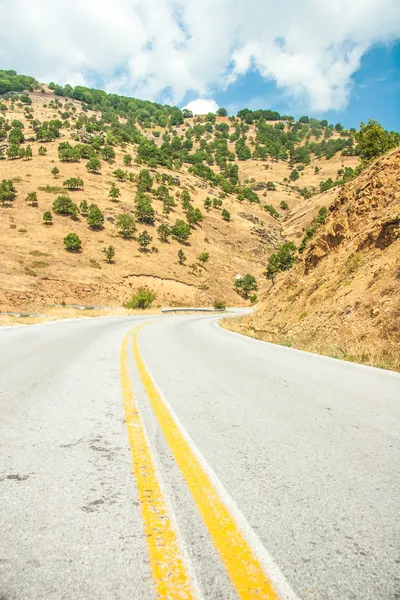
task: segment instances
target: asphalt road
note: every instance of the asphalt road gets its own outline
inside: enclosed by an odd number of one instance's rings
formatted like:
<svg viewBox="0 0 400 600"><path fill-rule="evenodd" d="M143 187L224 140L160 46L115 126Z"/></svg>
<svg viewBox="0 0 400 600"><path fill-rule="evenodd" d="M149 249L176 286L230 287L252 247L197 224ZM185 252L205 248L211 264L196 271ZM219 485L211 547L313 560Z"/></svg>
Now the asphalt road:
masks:
<svg viewBox="0 0 400 600"><path fill-rule="evenodd" d="M135 600L157 598L202 598L212 600L242 598L330 599L392 599L400 597L399 568L400 374L341 362L253 340L221 330L215 316L181 316L90 319L0 329L0 600Z"/></svg>

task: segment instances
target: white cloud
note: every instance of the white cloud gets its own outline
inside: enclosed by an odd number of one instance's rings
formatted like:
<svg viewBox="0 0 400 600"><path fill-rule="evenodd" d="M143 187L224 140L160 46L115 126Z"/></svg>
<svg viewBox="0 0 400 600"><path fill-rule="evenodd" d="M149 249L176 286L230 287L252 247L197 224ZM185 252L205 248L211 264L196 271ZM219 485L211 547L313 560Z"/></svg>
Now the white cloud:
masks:
<svg viewBox="0 0 400 600"><path fill-rule="evenodd" d="M219 106L214 100L210 99L205 99L199 98L190 102L184 107L191 111L196 115L203 115L209 113L209 112L214 113L218 110Z"/></svg>
<svg viewBox="0 0 400 600"><path fill-rule="evenodd" d="M345 107L348 100L352 74L359 68L361 56L375 43L388 42L400 37L400 0L279 0L246 0L127 0L35 0L33 9L32 0L0 0L1 23L0 40L0 65L47 80L52 79L61 83L80 81L95 83L100 79L110 89L152 99L162 98L171 103L181 103L188 90L206 98L214 88L225 88L251 69L256 69L266 80L273 80L293 101L318 111Z"/></svg>

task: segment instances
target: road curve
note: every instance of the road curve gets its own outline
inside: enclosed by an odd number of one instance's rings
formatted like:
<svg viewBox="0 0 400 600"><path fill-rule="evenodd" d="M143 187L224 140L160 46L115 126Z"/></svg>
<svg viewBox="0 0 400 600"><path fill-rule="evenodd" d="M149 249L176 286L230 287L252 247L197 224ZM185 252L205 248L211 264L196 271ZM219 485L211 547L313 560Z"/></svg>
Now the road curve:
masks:
<svg viewBox="0 0 400 600"><path fill-rule="evenodd" d="M173 316L97 318L0 329L0 600L88 600L174 598L232 599L236 598L303 599L394 599L398 593L399 487L400 375L318 356L245 338L219 328L217 316Z"/></svg>

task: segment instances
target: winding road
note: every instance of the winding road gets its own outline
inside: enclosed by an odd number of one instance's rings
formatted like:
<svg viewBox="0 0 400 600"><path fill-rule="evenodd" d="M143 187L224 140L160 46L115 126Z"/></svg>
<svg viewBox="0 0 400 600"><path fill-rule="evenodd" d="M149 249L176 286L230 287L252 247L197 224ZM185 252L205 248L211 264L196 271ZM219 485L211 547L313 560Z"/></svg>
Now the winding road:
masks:
<svg viewBox="0 0 400 600"><path fill-rule="evenodd" d="M346 599L375 600L400 598L399 573L400 374L343 362L253 340L221 329L216 314L96 318L0 329L0 600L150 600L154 598L228 600L235 598L329 600Z"/></svg>

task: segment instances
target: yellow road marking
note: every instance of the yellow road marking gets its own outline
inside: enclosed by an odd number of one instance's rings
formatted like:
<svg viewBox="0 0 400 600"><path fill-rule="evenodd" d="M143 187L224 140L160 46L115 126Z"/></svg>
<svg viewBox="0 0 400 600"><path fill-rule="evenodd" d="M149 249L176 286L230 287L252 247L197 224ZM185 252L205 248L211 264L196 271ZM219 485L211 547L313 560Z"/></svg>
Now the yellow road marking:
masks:
<svg viewBox="0 0 400 600"><path fill-rule="evenodd" d="M188 486L192 496L227 571L231 581L237 592L239 598L248 599L278 600L278 596L272 584L261 565L220 496L193 452L159 393L145 365L140 353L138 343L138 335L143 326L136 332L133 338L133 349L137 367L153 410L177 464Z"/></svg>
<svg viewBox="0 0 400 600"><path fill-rule="evenodd" d="M128 338L135 328L128 332L123 341L120 359L120 365L123 401L124 405L134 474L136 479L138 495L147 543L153 579L156 590L156 597L165 599L190 600L195 597L192 591L191 582L180 551L176 534L163 493L160 486L143 425L134 396L130 380L127 353Z"/></svg>

